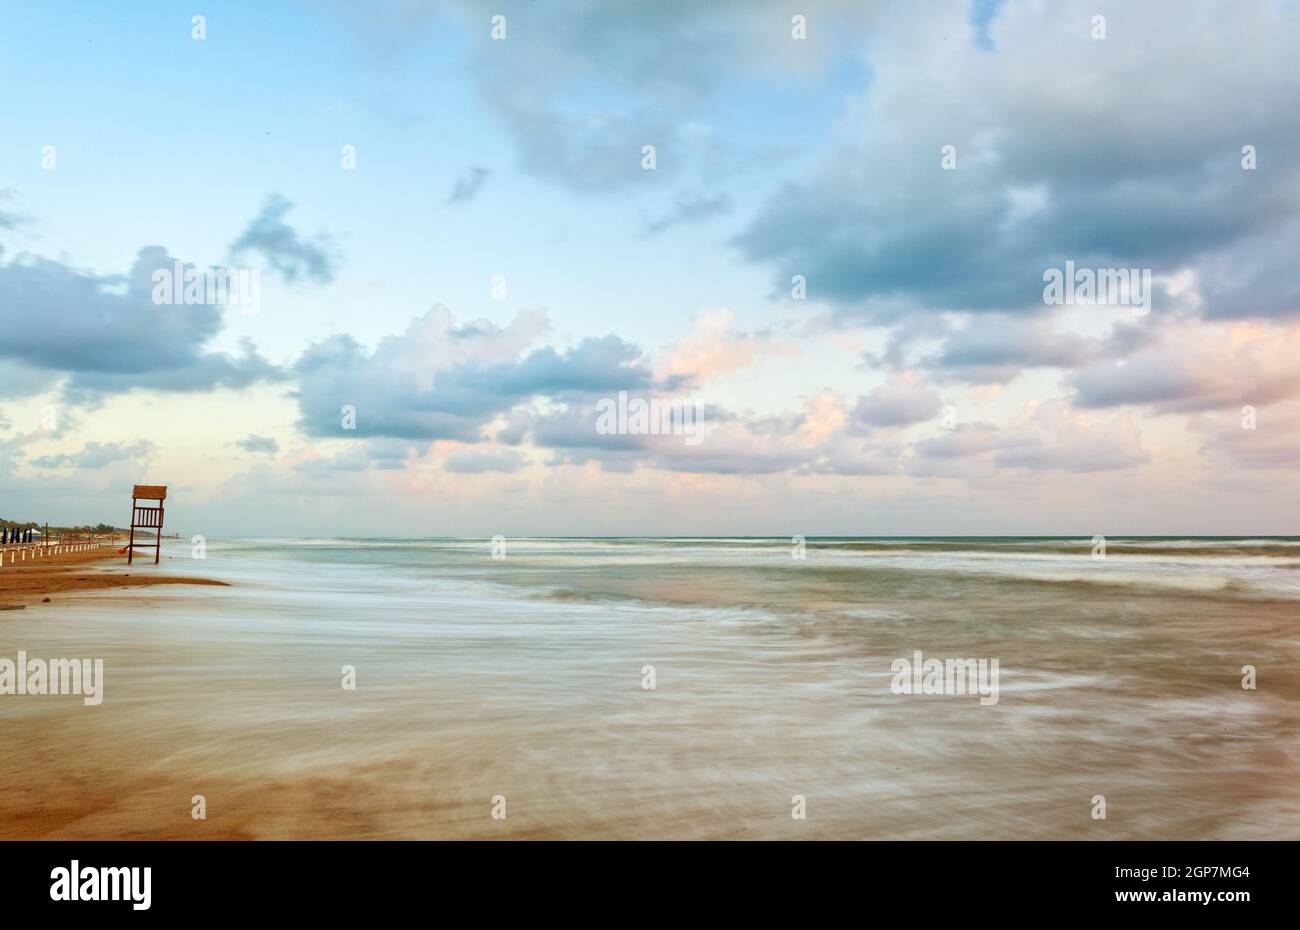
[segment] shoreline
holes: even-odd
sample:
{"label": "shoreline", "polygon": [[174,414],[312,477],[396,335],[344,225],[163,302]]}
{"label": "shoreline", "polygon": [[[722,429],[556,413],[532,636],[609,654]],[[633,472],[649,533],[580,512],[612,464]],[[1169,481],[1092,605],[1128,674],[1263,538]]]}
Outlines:
{"label": "shoreline", "polygon": [[[709,557],[690,545],[664,559],[648,546],[630,553],[517,547],[503,566],[475,539],[456,547],[360,547],[347,554],[281,541],[210,548],[204,570],[232,583],[228,589],[124,590],[96,597],[54,596],[53,610],[0,613],[12,655],[103,661],[99,706],[74,693],[2,696],[8,753],[0,768],[0,838],[58,840],[521,839],[1274,840],[1294,837],[1300,817],[1296,772],[1300,679],[1293,596],[1269,601],[1165,587],[1099,588],[1084,599],[1059,583],[1008,579],[979,563],[934,564],[927,576],[885,570],[864,557],[862,575],[792,564],[782,549],[765,562],[741,547]],[[1000,700],[985,707],[972,695],[905,695],[890,688],[893,659],[912,656],[918,642],[928,655],[999,659]],[[74,574],[170,580],[183,564],[125,566],[109,557],[45,565]],[[1089,800],[1100,793],[1113,805],[1109,820],[1093,820]],[[1244,689],[1240,669],[1247,663],[1260,669],[1260,688]],[[558,584],[589,600],[535,598]],[[806,822],[790,817],[795,793],[809,803]],[[703,602],[680,603],[682,588],[708,590]],[[508,820],[491,815],[497,796],[508,800]],[[645,664],[658,668],[658,687],[644,687]]]}
{"label": "shoreline", "polygon": [[158,573],[152,563],[127,565],[125,555],[119,555],[116,548],[105,547],[41,557],[37,559],[11,563],[7,557],[0,569],[0,612],[44,603],[55,595],[128,587],[144,587],[165,584],[186,584],[228,586],[227,582],[206,578]]}

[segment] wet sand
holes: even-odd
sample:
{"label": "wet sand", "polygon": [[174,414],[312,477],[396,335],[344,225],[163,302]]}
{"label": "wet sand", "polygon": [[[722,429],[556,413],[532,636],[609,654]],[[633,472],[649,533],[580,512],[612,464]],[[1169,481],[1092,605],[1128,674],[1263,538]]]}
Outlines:
{"label": "wet sand", "polygon": [[[658,566],[609,564],[584,574],[592,555],[539,555],[518,545],[503,565],[474,544],[460,562],[441,552],[404,565],[387,548],[310,548],[295,562],[211,553],[202,572],[235,582],[227,587],[69,592],[50,609],[0,614],[0,654],[104,658],[103,705],[86,708],[76,696],[0,697],[0,838],[458,838],[1293,839],[1300,834],[1300,652],[1295,600],[1222,591],[891,573],[875,562],[842,580],[845,569],[734,555],[713,564],[673,554]],[[891,660],[919,648],[933,655],[998,656],[1002,664],[1002,698],[991,708],[965,697],[898,696],[889,690]],[[567,585],[565,597],[536,597],[538,573]],[[471,583],[471,570],[519,587],[517,594]],[[1247,662],[1259,669],[1259,689],[1242,690],[1241,669]],[[164,556],[160,579],[193,564]],[[807,799],[807,821],[790,817],[795,794]],[[339,686],[344,665],[357,669],[356,690]],[[646,664],[657,667],[657,690],[641,686]],[[1096,795],[1107,798],[1107,820],[1091,816]],[[507,798],[507,819],[490,816],[497,795]],[[196,794],[206,801],[206,820],[191,816]]]}
{"label": "wet sand", "polygon": [[102,548],[41,556],[11,563],[8,551],[0,568],[0,608],[44,603],[46,596],[53,600],[55,595],[112,588],[175,584],[221,585],[225,582],[202,578],[161,574],[155,569],[151,556],[147,562],[138,557],[133,564],[128,566],[125,555],[119,555],[116,548]]}

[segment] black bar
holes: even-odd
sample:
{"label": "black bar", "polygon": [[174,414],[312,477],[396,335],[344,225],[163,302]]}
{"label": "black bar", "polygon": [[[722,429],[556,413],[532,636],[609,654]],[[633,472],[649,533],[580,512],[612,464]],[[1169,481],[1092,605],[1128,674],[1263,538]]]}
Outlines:
{"label": "black bar", "polygon": [[[728,912],[770,916],[789,907],[851,908],[858,914],[908,913],[949,927],[958,915],[1065,917],[1100,911],[1144,917],[1198,913],[1230,921],[1259,904],[1278,911],[1289,903],[1297,843],[906,842],[820,843],[776,842],[681,843],[445,842],[18,842],[0,843],[6,917],[19,912],[144,915],[130,901],[53,901],[54,869],[149,866],[149,914],[168,917],[267,914],[334,917],[349,911],[374,915],[436,905],[437,913],[483,916],[507,907],[563,898],[580,907],[607,901],[606,917],[676,913],[659,910],[669,904],[725,900]],[[1244,895],[1244,900],[1163,900],[1162,895]],[[1149,901],[1116,899],[1133,892],[1155,896]]]}

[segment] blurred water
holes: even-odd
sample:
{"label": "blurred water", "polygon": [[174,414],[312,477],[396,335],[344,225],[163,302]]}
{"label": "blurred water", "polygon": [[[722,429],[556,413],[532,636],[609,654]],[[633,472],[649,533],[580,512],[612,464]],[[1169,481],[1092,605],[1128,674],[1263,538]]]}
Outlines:
{"label": "blurred water", "polygon": [[[0,835],[1059,838],[1292,837],[1300,836],[1297,539],[1107,539],[1107,559],[1092,559],[1090,539],[808,540],[804,559],[793,558],[790,539],[509,539],[504,560],[492,559],[490,540],[211,539],[205,561],[174,543],[159,570],[230,580],[231,588],[161,588],[80,596],[10,615],[0,629],[0,654],[105,657],[105,703],[86,709],[75,697],[0,697],[0,723],[9,749],[0,772]],[[971,695],[896,695],[890,688],[892,662],[918,650],[942,658],[999,658],[1001,700],[985,708]],[[208,798],[208,820],[191,820],[190,797]],[[1258,668],[1258,690],[1241,689],[1242,665]],[[792,796],[806,797],[807,821],[791,819]],[[340,688],[342,666],[356,667],[357,690]],[[1092,819],[1094,795],[1107,797],[1107,820]],[[495,795],[507,797],[505,821],[489,816]],[[644,667],[654,666],[655,690],[643,689]]]}

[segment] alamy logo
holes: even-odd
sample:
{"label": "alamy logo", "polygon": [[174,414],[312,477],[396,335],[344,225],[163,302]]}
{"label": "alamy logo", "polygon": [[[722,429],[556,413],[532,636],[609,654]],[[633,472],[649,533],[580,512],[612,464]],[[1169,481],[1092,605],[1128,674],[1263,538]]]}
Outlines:
{"label": "alamy logo", "polygon": [[151,298],[154,305],[214,305],[243,307],[246,315],[256,314],[260,307],[260,271],[256,269],[237,269],[215,268],[205,271],[193,266],[187,268],[177,260],[172,268],[157,268],[152,274],[153,288]]}
{"label": "alamy logo", "polygon": [[51,871],[50,876],[53,880],[50,890],[51,899],[57,901],[131,901],[134,910],[148,910],[151,904],[151,867],[104,867],[80,866],[79,860],[72,859],[68,868],[58,867]]}
{"label": "alamy logo", "polygon": [[900,658],[891,662],[891,671],[895,673],[890,687],[893,694],[958,695],[979,695],[980,706],[997,705],[999,698],[999,659],[952,659],[924,658],[920,650],[915,650],[912,659]]}
{"label": "alamy logo", "polygon": [[1073,261],[1066,261],[1064,270],[1049,267],[1043,274],[1043,302],[1050,305],[1097,305],[1130,306],[1146,314],[1151,309],[1151,269],[1106,269],[1076,268]]}
{"label": "alamy logo", "polygon": [[691,401],[633,398],[629,399],[628,392],[620,391],[617,398],[601,398],[596,405],[597,414],[596,430],[599,435],[683,435],[687,446],[699,445],[703,439],[699,431],[703,421],[703,402],[698,400]]}
{"label": "alamy logo", "polygon": [[25,651],[19,649],[16,662],[6,657],[0,659],[0,695],[82,695],[84,705],[97,706],[103,701],[103,659],[68,659],[53,658],[47,661],[39,658],[29,659]]}

